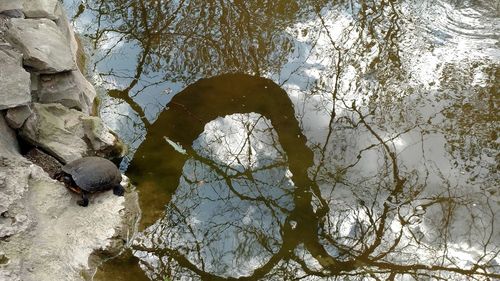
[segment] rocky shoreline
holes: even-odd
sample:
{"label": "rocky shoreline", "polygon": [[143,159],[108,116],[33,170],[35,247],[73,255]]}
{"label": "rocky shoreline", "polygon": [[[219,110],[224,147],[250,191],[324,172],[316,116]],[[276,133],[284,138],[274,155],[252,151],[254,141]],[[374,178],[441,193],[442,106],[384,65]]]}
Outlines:
{"label": "rocky shoreline", "polygon": [[125,147],[115,134],[97,116],[92,116],[96,94],[94,87],[86,79],[78,63],[79,49],[73,30],[62,5],[58,0],[1,0],[0,5],[0,89],[0,280],[24,281],[63,280],[90,280],[97,267],[103,260],[120,252],[133,235],[139,214],[136,192],[129,190],[124,197],[118,197],[109,192],[92,196],[89,207],[84,208],[77,205],[78,195],[71,193],[59,182],[52,179],[49,173],[58,167],[54,163],[53,157],[63,164],[87,155],[97,155],[117,160],[125,154]]}

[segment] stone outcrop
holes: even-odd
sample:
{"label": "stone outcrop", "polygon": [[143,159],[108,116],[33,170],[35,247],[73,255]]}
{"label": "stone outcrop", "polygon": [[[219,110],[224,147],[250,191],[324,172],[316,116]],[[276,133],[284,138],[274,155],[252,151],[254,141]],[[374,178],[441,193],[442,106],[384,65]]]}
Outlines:
{"label": "stone outcrop", "polygon": [[7,31],[7,39],[22,51],[24,65],[28,66],[41,73],[55,73],[69,71],[77,69],[76,63],[73,58],[71,50],[65,37],[54,21],[47,19],[24,19],[14,18],[10,20],[9,27]]}
{"label": "stone outcrop", "polygon": [[26,17],[29,18],[46,18],[54,20],[58,19],[58,15],[56,13],[56,9],[58,5],[58,0],[24,0],[23,10]]}
{"label": "stone outcrop", "polygon": [[23,7],[23,1],[19,0],[3,0],[1,1],[0,2],[0,12],[8,11],[13,10],[21,10]]}
{"label": "stone outcrop", "polygon": [[22,55],[8,46],[4,45],[0,47],[0,79],[1,83],[0,96],[0,110],[1,110],[26,104],[31,102],[30,81],[30,75],[22,66]]}
{"label": "stone outcrop", "polygon": [[34,103],[32,107],[33,113],[25,122],[19,132],[23,138],[34,145],[43,149],[64,163],[72,161],[91,154],[113,156],[118,157],[123,156],[124,150],[124,146],[110,130],[107,126],[102,123],[101,119],[87,115],[75,110],[67,108],[59,104],[42,104]]}
{"label": "stone outcrop", "polygon": [[24,106],[19,106],[8,110],[5,117],[7,122],[11,128],[15,129],[19,129],[24,123],[31,114],[33,113],[29,105],[22,105]]}
{"label": "stone outcrop", "polygon": [[[82,280],[81,274],[94,271],[89,266],[89,258],[96,252],[106,252],[110,255],[117,254],[127,239],[127,231],[131,230],[131,222],[137,221],[137,193],[126,193],[125,197],[118,197],[109,192],[93,195],[87,208],[79,207],[76,202],[80,197],[76,194],[72,193],[59,182],[53,180],[40,168],[19,155],[10,157],[0,156],[0,234],[0,255],[3,261],[0,265],[0,280],[23,281],[64,280]],[[135,210],[132,215],[129,210]]]}
{"label": "stone outcrop", "polygon": [[60,169],[61,162],[65,163],[87,155],[95,155],[111,158],[124,156],[125,146],[99,117],[90,116],[96,94],[94,87],[87,81],[75,64],[78,45],[61,3],[57,0],[0,0],[0,123],[0,280],[18,281],[89,280],[103,259],[117,254],[128,240],[133,238],[139,213],[136,191],[127,190],[124,197],[115,196],[112,192],[91,195],[89,207],[83,208],[76,204],[80,196],[66,189],[63,184],[50,178]]}
{"label": "stone outcrop", "polygon": [[23,14],[22,10],[5,10],[7,11],[0,12],[0,14],[11,18],[24,18],[24,12]]}
{"label": "stone outcrop", "polygon": [[38,101],[42,103],[59,103],[69,108],[73,108],[81,111],[85,113],[90,114],[92,110],[92,107],[96,94],[94,87],[88,82],[80,71],[72,71],[61,73],[40,75],[39,84]]}
{"label": "stone outcrop", "polygon": [[19,152],[19,147],[15,132],[7,125],[7,123],[2,114],[0,114],[0,155],[17,155]]}
{"label": "stone outcrop", "polygon": [[74,33],[73,28],[64,9],[62,5],[58,5],[56,9],[56,14],[58,18],[55,22],[61,31],[62,33],[66,38],[68,42],[68,44],[73,55],[73,59],[77,62],[77,54],[79,46]]}

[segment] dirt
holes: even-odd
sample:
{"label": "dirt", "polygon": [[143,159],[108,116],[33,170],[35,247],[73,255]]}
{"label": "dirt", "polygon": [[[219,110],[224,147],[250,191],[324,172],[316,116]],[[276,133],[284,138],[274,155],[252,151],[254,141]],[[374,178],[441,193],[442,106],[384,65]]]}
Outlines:
{"label": "dirt", "polygon": [[26,158],[35,164],[41,167],[44,171],[48,173],[51,178],[54,178],[55,173],[56,173],[60,170],[62,166],[60,162],[58,160],[39,149],[37,148],[32,148],[24,155],[25,157]]}

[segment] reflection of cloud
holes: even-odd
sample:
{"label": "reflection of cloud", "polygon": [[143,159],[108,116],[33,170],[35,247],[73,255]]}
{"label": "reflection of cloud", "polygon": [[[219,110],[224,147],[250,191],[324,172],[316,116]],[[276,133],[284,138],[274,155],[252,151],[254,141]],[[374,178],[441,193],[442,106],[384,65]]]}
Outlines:
{"label": "reflection of cloud", "polygon": [[118,81],[115,76],[103,76],[98,74],[100,73],[94,73],[93,77],[92,75],[92,80],[96,86],[101,87],[107,90],[114,89],[122,89],[125,84]]}
{"label": "reflection of cloud", "polygon": [[439,85],[443,67],[448,63],[460,63],[483,59],[489,59],[498,60],[500,53],[497,34],[500,29],[499,21],[480,12],[481,6],[471,7],[462,7],[457,3],[453,5],[443,1],[437,1],[431,5],[425,1],[421,3],[407,1],[402,3],[402,10],[413,19],[405,23],[411,32],[405,33],[400,43],[402,50],[401,57],[403,58],[404,66],[412,75],[413,82],[419,85],[434,88]]}
{"label": "reflection of cloud", "polygon": [[242,220],[243,224],[247,225],[251,224],[253,220],[254,220],[253,215],[255,212],[255,207],[253,206],[249,206],[245,214],[245,215]]}
{"label": "reflection of cloud", "polygon": [[224,117],[220,117],[206,124],[203,132],[198,140],[194,142],[193,147],[201,153],[209,155],[214,160],[234,168],[253,169],[259,166],[265,165],[271,159],[278,159],[282,153],[280,145],[276,143],[277,135],[272,128],[269,120],[258,114],[252,113],[250,114],[235,114]]}
{"label": "reflection of cloud", "polygon": [[187,154],[192,157],[185,162],[181,179],[175,193],[167,206],[163,217],[139,235],[136,246],[149,245],[152,251],[138,251],[136,256],[156,269],[162,270],[162,265],[155,264],[158,260],[170,265],[180,277],[189,274],[188,270],[175,266],[175,261],[166,256],[156,256],[156,252],[169,251],[178,251],[193,264],[207,272],[229,277],[247,276],[267,262],[279,248],[281,243],[281,228],[288,214],[283,211],[292,209],[294,205],[292,194],[294,187],[289,170],[286,165],[282,149],[277,140],[277,134],[267,118],[255,113],[248,114],[235,114],[218,118],[206,124],[204,132],[192,143],[197,156]]}
{"label": "reflection of cloud", "polygon": [[118,52],[120,48],[124,45],[123,39],[123,35],[119,33],[111,31],[106,32],[102,35],[106,37],[99,42],[100,43],[98,47],[103,51],[106,51],[113,50],[113,52]]}
{"label": "reflection of cloud", "polygon": [[396,149],[397,153],[398,152],[402,150],[406,147],[407,143],[406,142],[402,136],[399,136],[395,137],[391,137],[387,140],[391,140],[391,141],[393,145]]}

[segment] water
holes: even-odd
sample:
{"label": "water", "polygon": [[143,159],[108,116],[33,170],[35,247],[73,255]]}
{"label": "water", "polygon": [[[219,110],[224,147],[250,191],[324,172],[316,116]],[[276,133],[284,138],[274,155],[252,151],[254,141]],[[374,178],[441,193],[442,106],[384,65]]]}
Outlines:
{"label": "water", "polygon": [[500,231],[498,214],[500,210],[499,147],[500,1],[231,1],[128,1],[70,0],[64,1],[92,57],[91,74],[104,93],[100,116],[130,144],[131,150],[121,167],[137,186],[143,212],[139,233],[125,254],[101,266],[94,280],[439,280],[500,279]]}

